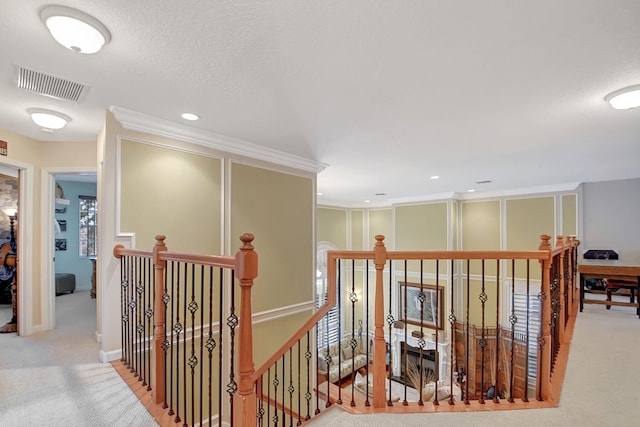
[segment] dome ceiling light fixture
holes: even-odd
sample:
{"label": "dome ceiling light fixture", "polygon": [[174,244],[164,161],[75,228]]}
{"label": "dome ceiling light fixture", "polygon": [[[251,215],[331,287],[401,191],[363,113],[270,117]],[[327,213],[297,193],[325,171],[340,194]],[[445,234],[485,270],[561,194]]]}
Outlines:
{"label": "dome ceiling light fixture", "polygon": [[604,98],[614,109],[632,109],[636,108],[640,106],[640,85],[634,85],[613,92],[608,95]]}
{"label": "dome ceiling light fixture", "polygon": [[31,108],[27,110],[30,115],[33,122],[45,131],[50,131],[62,129],[71,119],[68,115],[51,110],[38,108]]}
{"label": "dome ceiling light fixture", "polygon": [[43,7],[40,12],[40,16],[42,21],[46,26],[54,39],[63,46],[75,52],[86,54],[92,54],[100,51],[103,46],[111,40],[111,36],[109,31],[104,24],[95,18],[81,11],[64,6],[56,5]]}

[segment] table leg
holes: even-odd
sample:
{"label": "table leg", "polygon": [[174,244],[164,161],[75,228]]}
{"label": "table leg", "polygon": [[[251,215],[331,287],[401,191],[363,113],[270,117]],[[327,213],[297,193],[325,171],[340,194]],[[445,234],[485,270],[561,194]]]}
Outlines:
{"label": "table leg", "polygon": [[583,310],[584,290],[585,283],[585,279],[584,274],[581,273],[580,276],[580,312],[584,311]]}

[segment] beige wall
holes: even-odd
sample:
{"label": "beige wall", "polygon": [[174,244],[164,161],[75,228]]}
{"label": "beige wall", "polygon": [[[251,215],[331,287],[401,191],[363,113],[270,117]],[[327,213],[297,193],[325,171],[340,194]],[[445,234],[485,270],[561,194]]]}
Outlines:
{"label": "beige wall", "polygon": [[347,221],[347,210],[338,208],[330,208],[318,207],[316,214],[316,234],[318,242],[329,242],[336,246],[338,249],[345,250],[347,249],[347,236],[348,232]]}
{"label": "beige wall", "polygon": [[314,277],[315,244],[313,222],[314,200],[312,179],[241,164],[233,163],[231,167],[231,235],[236,237],[248,231],[257,237],[253,244],[259,255],[259,275],[253,289],[253,309],[258,312],[313,301],[312,293]]}
{"label": "beige wall", "polygon": [[[253,313],[260,325],[258,331],[276,331],[260,337],[276,347],[290,336],[280,332],[295,330],[308,317],[313,305],[313,289],[315,253],[314,219],[315,215],[315,173],[295,169],[212,149],[205,144],[191,144],[179,138],[170,138],[125,129],[111,113],[107,113],[104,139],[100,141],[100,160],[104,166],[99,185],[103,209],[110,214],[102,225],[102,250],[111,251],[116,244],[150,251],[155,234],[164,233],[169,250],[211,254],[234,255],[241,245],[239,235],[249,232],[255,235],[254,245],[259,261],[258,276],[252,290]],[[119,304],[119,265],[115,257],[105,257],[100,271],[101,277],[102,344],[101,359],[110,360],[119,356],[120,339],[119,318],[112,308]],[[254,346],[255,354],[262,354],[264,347]]]}
{"label": "beige wall", "polygon": [[54,327],[50,322],[50,312],[55,295],[50,292],[50,284],[54,273],[45,260],[51,259],[46,250],[53,246],[46,234],[47,219],[53,217],[53,212],[45,212],[48,188],[43,182],[51,170],[71,170],[79,168],[95,170],[97,164],[96,155],[96,142],[42,142],[0,128],[0,140],[8,142],[8,155],[0,157],[0,165],[20,169],[20,202],[18,226],[19,254],[21,259],[19,277],[22,293],[19,297],[20,305],[19,322],[20,334],[27,335]]}
{"label": "beige wall", "polygon": [[136,232],[136,244],[139,249],[152,250],[157,233],[167,236],[166,244],[172,251],[196,253],[221,253],[222,249],[221,223],[222,211],[221,183],[222,179],[222,163],[221,159],[146,144],[123,140],[121,146],[120,225],[121,232]]}
{"label": "beige wall", "polygon": [[447,250],[449,238],[448,233],[449,218],[447,208],[447,202],[430,203],[411,205],[404,205],[395,207],[395,218],[394,222],[395,230],[395,250]]}

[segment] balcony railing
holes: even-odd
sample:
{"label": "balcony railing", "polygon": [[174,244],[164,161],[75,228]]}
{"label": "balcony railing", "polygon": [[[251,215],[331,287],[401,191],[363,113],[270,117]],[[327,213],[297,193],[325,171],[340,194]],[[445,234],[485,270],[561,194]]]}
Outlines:
{"label": "balcony railing", "polygon": [[[254,370],[252,355],[251,308],[251,286],[257,270],[257,256],[251,245],[252,236],[244,235],[243,246],[236,257],[198,257],[169,253],[160,238],[152,254],[119,248],[114,251],[122,260],[123,361],[152,394],[162,422],[189,425],[209,423],[249,426],[302,424],[336,403],[352,413],[464,411],[483,409],[515,409],[557,406],[575,312],[575,283],[578,240],[558,236],[554,247],[545,235],[537,251],[387,251],[381,235],[372,251],[332,251],[328,252],[326,292],[318,294],[319,308],[263,365]],[[234,292],[241,293],[239,311],[234,305]]]}

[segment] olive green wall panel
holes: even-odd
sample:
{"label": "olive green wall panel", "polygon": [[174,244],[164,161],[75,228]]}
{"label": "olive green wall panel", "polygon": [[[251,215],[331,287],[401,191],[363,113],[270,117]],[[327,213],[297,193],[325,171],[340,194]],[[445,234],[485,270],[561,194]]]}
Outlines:
{"label": "olive green wall panel", "polygon": [[553,237],[555,234],[555,199],[552,195],[548,197],[528,198],[506,200],[507,250],[537,250],[541,241],[540,236],[543,234],[547,234]]}
{"label": "olive green wall panel", "polygon": [[320,242],[324,241],[334,244],[339,250],[347,250],[347,215],[348,211],[344,209],[338,209],[319,207],[316,211],[316,231],[317,241]]}
{"label": "olive green wall panel", "polygon": [[447,250],[447,235],[449,220],[447,214],[447,203],[445,202],[400,206],[395,207],[395,236],[396,250]]}
{"label": "olive green wall panel", "polygon": [[390,209],[373,209],[369,210],[369,246],[368,250],[372,250],[376,242],[375,237],[377,235],[382,235],[385,237],[384,241],[386,249],[391,251],[394,247],[393,224],[393,211]]}
{"label": "olive green wall panel", "polygon": [[123,140],[121,144],[120,221],[120,231],[125,232],[134,232],[136,236],[136,247],[142,250],[151,250],[155,242],[155,235],[164,233],[169,250],[180,252],[221,254],[222,209],[221,190],[221,160],[213,158],[131,141]]}
{"label": "olive green wall panel", "polygon": [[230,226],[232,236],[238,236],[247,231],[255,235],[254,247],[259,256],[259,270],[252,294],[254,312],[259,312],[311,301],[314,279],[313,265],[316,255],[313,232],[313,224],[314,196],[312,179],[241,164],[231,163],[231,205]]}
{"label": "olive green wall panel", "polygon": [[351,250],[356,250],[371,249],[369,248],[364,248],[364,227],[364,212],[360,210],[354,210],[350,211],[351,219]]}

